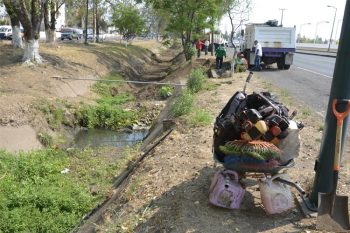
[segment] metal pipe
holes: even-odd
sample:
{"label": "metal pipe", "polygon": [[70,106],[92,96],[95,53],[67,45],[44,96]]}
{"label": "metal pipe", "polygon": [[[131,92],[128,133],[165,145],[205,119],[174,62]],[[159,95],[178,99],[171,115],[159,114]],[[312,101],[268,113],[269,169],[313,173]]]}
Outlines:
{"label": "metal pipe", "polygon": [[186,86],[186,84],[177,83],[173,83],[155,82],[140,81],[124,80],[115,80],[97,79],[79,78],[68,78],[56,76],[52,77],[51,77],[59,80],[63,79],[74,80],[93,81],[108,82],[121,82],[128,83],[145,84],[163,85],[181,86]]}
{"label": "metal pipe", "polygon": [[[347,0],[346,3],[339,45],[330,93],[322,141],[319,155],[316,161],[315,168],[315,176],[313,188],[309,199],[311,203],[317,206],[318,202],[318,193],[330,193],[334,184],[333,183],[333,168],[335,148],[336,124],[336,118],[332,111],[332,101],[335,99],[350,99],[350,63],[349,59],[350,49],[350,26],[350,0]],[[344,121],[342,143],[344,146],[348,122],[348,116]]]}

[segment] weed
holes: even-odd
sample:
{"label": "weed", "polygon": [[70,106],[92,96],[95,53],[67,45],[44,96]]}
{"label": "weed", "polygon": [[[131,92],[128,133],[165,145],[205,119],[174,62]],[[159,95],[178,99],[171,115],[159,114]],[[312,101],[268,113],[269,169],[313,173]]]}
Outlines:
{"label": "weed", "polygon": [[[115,89],[119,87],[121,87],[122,84],[119,82],[110,82],[108,81],[115,80],[123,80],[122,76],[118,74],[113,73],[104,77],[102,81],[95,83],[92,89],[95,92],[101,96],[103,97],[107,96],[111,96],[115,95],[111,92]],[[107,81],[104,81],[105,80]]]}
{"label": "weed", "polygon": [[270,82],[264,81],[263,82],[263,88],[268,91],[271,92],[272,90],[272,84]]}
{"label": "weed", "polygon": [[204,89],[208,91],[212,91],[217,89],[217,88],[221,86],[221,85],[220,83],[206,82],[204,86]]}
{"label": "weed", "polygon": [[135,97],[132,95],[128,93],[124,93],[117,96],[106,96],[101,98],[96,101],[99,104],[105,104],[113,106],[119,105],[135,100]]}
{"label": "weed", "polygon": [[37,136],[37,137],[41,144],[45,147],[51,147],[53,144],[53,139],[51,135],[45,132],[39,132]]}
{"label": "weed", "polygon": [[319,131],[323,131],[324,129],[324,124],[321,125],[320,124],[318,129]]}
{"label": "weed", "polygon": [[159,91],[159,95],[162,99],[166,99],[171,96],[172,96],[174,89],[174,88],[175,87],[171,86],[165,85],[167,86],[162,86]]}
{"label": "weed", "polygon": [[203,70],[199,68],[197,69],[192,70],[187,81],[187,89],[193,93],[196,93],[203,89],[204,86],[207,80]]}
{"label": "weed", "polygon": [[304,116],[309,117],[307,116],[311,116],[312,112],[309,107],[305,106],[301,109],[301,114]]}
{"label": "weed", "polygon": [[212,122],[212,118],[209,112],[205,110],[201,109],[195,109],[191,115],[189,117],[188,115],[187,121],[188,121],[190,126],[193,127],[206,126],[211,124]]}
{"label": "weed", "polygon": [[189,113],[190,112],[194,101],[194,97],[192,93],[191,92],[186,90],[181,95],[174,103],[171,107],[171,112],[175,118]]}
{"label": "weed", "polygon": [[[110,191],[111,184],[115,176],[119,174],[136,155],[135,151],[137,147],[128,149],[119,155],[117,159],[110,155],[110,150],[102,149],[97,150],[87,149],[82,151],[73,149],[69,151],[47,149],[39,151],[14,155],[0,150],[0,211],[1,215],[0,222],[0,232],[69,232],[79,223],[83,216],[95,206],[103,201]],[[97,195],[91,194],[88,187],[96,184],[98,191]],[[66,168],[70,169],[68,173],[64,174],[60,172]]]}
{"label": "weed", "polygon": [[77,112],[77,118],[81,126],[91,128],[119,129],[127,125],[131,125],[136,122],[138,116],[136,112],[130,110],[124,110],[123,107],[110,105],[105,103],[102,103],[95,106],[85,105]]}
{"label": "weed", "polygon": [[128,200],[132,200],[136,193],[139,187],[140,187],[141,179],[140,177],[136,177],[130,184],[127,191],[126,192],[125,196]]}
{"label": "weed", "polygon": [[280,95],[283,97],[289,97],[290,95],[290,94],[289,90],[285,89],[281,89],[280,91]]}

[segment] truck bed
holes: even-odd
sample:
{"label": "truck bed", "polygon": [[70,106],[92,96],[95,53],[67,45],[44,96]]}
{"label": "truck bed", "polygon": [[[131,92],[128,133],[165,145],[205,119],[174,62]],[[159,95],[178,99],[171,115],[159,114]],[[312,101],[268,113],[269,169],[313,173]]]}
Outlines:
{"label": "truck bed", "polygon": [[266,25],[256,25],[247,25],[245,38],[246,40],[246,49],[251,49],[254,45],[254,40],[258,40],[263,48],[272,48],[291,49],[295,49],[296,44],[295,39],[295,27],[274,27]]}

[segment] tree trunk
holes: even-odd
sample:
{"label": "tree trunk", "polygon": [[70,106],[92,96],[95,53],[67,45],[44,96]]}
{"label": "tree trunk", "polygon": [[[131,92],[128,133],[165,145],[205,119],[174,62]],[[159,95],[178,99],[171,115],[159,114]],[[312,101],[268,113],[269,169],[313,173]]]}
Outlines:
{"label": "tree trunk", "polygon": [[100,38],[99,27],[99,22],[98,7],[98,0],[96,0],[95,4],[96,4],[95,8],[96,22],[96,41],[97,43],[100,42]]}
{"label": "tree trunk", "polygon": [[16,48],[23,48],[22,37],[21,31],[19,26],[12,26],[12,42],[11,42],[13,47]]}
{"label": "tree trunk", "polygon": [[34,39],[34,40],[25,41],[24,46],[24,52],[23,61],[24,63],[29,65],[35,62],[39,64],[42,63],[42,58],[39,54],[39,41],[38,39]]}
{"label": "tree trunk", "polygon": [[46,34],[47,42],[51,44],[55,44],[56,42],[56,14],[58,10],[55,1],[52,1],[50,5],[50,23],[49,30],[44,32],[46,32]]}
{"label": "tree trunk", "polygon": [[12,10],[10,10],[11,8],[10,4],[8,2],[4,1],[5,7],[9,13],[12,29],[12,41],[11,43],[14,48],[23,48],[21,31],[20,30],[20,21],[18,17],[14,14]]}
{"label": "tree trunk", "polygon": [[46,38],[46,42],[52,44],[56,43],[56,31],[51,29],[52,28],[47,28],[49,29],[45,29]]}

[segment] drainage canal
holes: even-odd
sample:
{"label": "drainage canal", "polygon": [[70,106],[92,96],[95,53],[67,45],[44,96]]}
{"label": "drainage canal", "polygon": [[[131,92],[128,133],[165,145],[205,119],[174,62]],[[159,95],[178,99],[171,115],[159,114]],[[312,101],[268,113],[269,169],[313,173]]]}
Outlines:
{"label": "drainage canal", "polygon": [[77,133],[73,142],[73,148],[81,148],[90,147],[94,148],[99,147],[115,147],[122,148],[126,146],[131,146],[137,143],[142,141],[147,135],[149,131],[148,129],[133,130],[127,131],[115,131],[99,129],[90,129],[86,130],[82,130]]}

